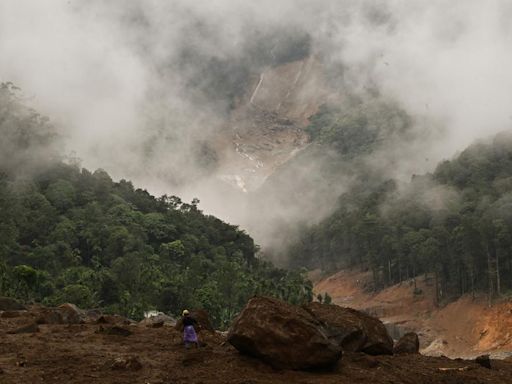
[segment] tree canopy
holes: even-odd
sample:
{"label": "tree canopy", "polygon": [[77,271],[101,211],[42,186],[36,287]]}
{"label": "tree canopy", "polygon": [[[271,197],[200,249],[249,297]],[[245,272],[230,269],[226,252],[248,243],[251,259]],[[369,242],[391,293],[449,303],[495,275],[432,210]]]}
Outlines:
{"label": "tree canopy", "polygon": [[326,270],[334,270],[345,267],[362,267],[373,271],[374,290],[422,275],[428,276],[433,280],[439,301],[450,299],[466,293],[481,291],[488,293],[490,300],[512,288],[512,219],[512,133],[502,133],[490,140],[475,143],[454,159],[442,162],[432,174],[413,176],[409,184],[402,185],[395,181],[376,176],[369,180],[362,177],[348,191],[341,195],[334,212],[321,222],[304,230],[300,238],[289,250],[292,266],[320,267]]}
{"label": "tree canopy", "polygon": [[144,311],[157,310],[178,314],[185,308],[203,307],[209,311],[216,326],[225,326],[253,294],[273,295],[297,303],[310,300],[312,288],[301,272],[278,269],[257,256],[257,246],[247,233],[212,216],[203,214],[199,208],[197,198],[188,204],[175,196],[156,197],[126,180],[114,182],[106,171],[100,169],[91,172],[77,165],[63,162],[59,156],[58,136],[48,120],[22,104],[12,84],[1,84],[0,89],[0,133],[3,137],[0,154],[0,294],[52,305],[70,302],[86,308],[96,307],[135,318],[141,318]]}

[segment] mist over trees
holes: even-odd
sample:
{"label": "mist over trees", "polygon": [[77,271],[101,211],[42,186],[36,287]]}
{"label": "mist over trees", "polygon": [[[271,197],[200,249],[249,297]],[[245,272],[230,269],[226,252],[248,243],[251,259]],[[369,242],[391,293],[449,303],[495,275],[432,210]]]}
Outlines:
{"label": "mist over trees", "polygon": [[[257,293],[277,296],[295,303],[311,300],[312,287],[300,272],[277,269],[268,262],[257,259],[255,243],[247,233],[212,216],[204,215],[198,208],[198,199],[186,204],[175,196],[154,197],[144,190],[135,188],[130,181],[114,182],[106,172],[100,169],[93,172],[58,160],[57,151],[49,151],[56,135],[48,121],[29,109],[24,109],[14,94],[12,85],[1,85],[0,90],[0,126],[7,157],[1,161],[0,189],[0,294],[52,305],[71,302],[85,308],[98,308],[140,319],[144,311],[154,309],[177,314],[184,308],[202,307],[209,311],[216,326],[225,326],[251,296]],[[45,162],[50,152],[55,156],[55,162]]]}
{"label": "mist over trees", "polygon": [[[373,289],[378,290],[391,285],[422,276],[432,280],[435,287],[437,303],[441,303],[467,293],[486,292],[490,301],[512,289],[512,204],[512,133],[501,133],[490,140],[477,142],[453,159],[441,162],[433,173],[413,176],[409,184],[386,178],[384,174],[361,169],[351,188],[339,197],[335,211],[323,221],[304,230],[298,241],[289,248],[290,263],[294,266],[303,266],[333,271],[341,268],[356,267],[371,270],[373,277]],[[371,128],[368,119],[355,119],[359,129],[354,129],[354,121],[335,118],[335,113],[324,108],[312,120],[311,128],[314,138],[344,154],[357,157],[374,148],[377,143],[377,135],[369,135]],[[406,118],[395,120],[396,128],[401,131]],[[337,144],[337,137],[342,137],[341,146]]]}
{"label": "mist over trees", "polygon": [[[346,94],[370,92],[389,102],[396,102],[416,121],[439,122],[446,130],[435,143],[427,140],[423,145],[395,148],[397,161],[388,170],[410,165],[401,176],[431,171],[437,162],[464,148],[476,138],[502,130],[509,121],[511,56],[508,17],[512,10],[509,0],[489,2],[469,0],[447,6],[441,2],[428,2],[337,0],[313,1],[307,0],[257,1],[218,0],[214,2],[146,0],[130,3],[121,0],[77,2],[59,1],[48,3],[21,0],[0,3],[0,55],[8,59],[0,61],[0,81],[13,81],[22,87],[38,110],[50,115],[66,136],[66,143],[89,169],[105,168],[115,179],[127,178],[158,195],[170,191],[190,199],[200,195],[203,209],[248,229],[265,250],[298,233],[287,233],[275,241],[274,233],[303,221],[321,219],[348,182],[323,178],[324,168],[331,168],[329,154],[308,150],[307,170],[328,183],[302,183],[303,177],[284,181],[290,191],[304,191],[304,200],[326,200],[319,216],[308,206],[285,204],[280,187],[262,203],[265,209],[246,209],[254,199],[241,194],[224,204],[227,180],[248,176],[237,166],[237,155],[224,150],[234,136],[241,107],[251,107],[250,99],[259,85],[271,79],[267,72],[287,73],[280,98],[268,104],[270,112],[286,109],[288,96],[300,95],[297,104],[315,99],[300,118],[300,124],[323,103],[337,110]],[[278,220],[261,220],[260,211],[279,214]],[[368,136],[359,137],[362,150],[375,132],[368,131]],[[314,68],[315,74],[302,83],[307,68]],[[340,115],[354,113],[343,106]],[[333,138],[343,147],[344,137]],[[240,126],[250,126],[255,121],[246,121]],[[321,133],[326,141],[330,136],[326,131]]]}
{"label": "mist over trees", "polygon": [[0,83],[0,131],[2,135],[0,142],[0,172],[20,176],[28,174],[59,160],[59,151],[61,147],[61,141],[54,128],[47,117],[43,116],[33,109],[25,106],[18,88],[10,82]]}
{"label": "mist over trees", "polygon": [[[56,2],[51,5],[21,0],[0,4],[0,53],[9,60],[0,61],[0,77],[21,82],[40,107],[57,118],[71,148],[93,169],[100,167],[109,171],[85,171],[75,159],[63,159],[62,140],[48,119],[26,106],[13,83],[0,83],[0,271],[2,292],[28,300],[41,300],[53,305],[63,300],[137,316],[150,307],[177,312],[181,306],[206,306],[220,325],[232,316],[244,299],[254,292],[268,292],[296,302],[310,297],[311,287],[298,272],[278,270],[256,257],[257,248],[246,233],[201,212],[196,201],[187,204],[174,197],[156,197],[124,180],[115,183],[111,178],[129,178],[149,189],[202,197],[204,212],[217,212],[244,225],[263,246],[269,258],[284,265],[332,270],[352,265],[373,271],[374,289],[424,275],[434,280],[439,301],[468,292],[487,291],[490,299],[511,289],[509,190],[509,136],[499,136],[494,142],[476,144],[432,172],[438,161],[467,146],[474,138],[501,130],[510,123],[510,27],[506,15],[512,15],[510,3],[504,0],[489,4],[473,0],[447,7],[440,2],[394,2],[343,0],[316,2],[295,0],[248,2],[225,0],[215,2],[167,1]],[[301,117],[297,129],[311,137],[292,150],[284,163],[274,164],[262,187],[248,193],[236,190],[228,198],[226,177],[240,177],[235,159],[252,157],[234,143],[241,105],[267,118],[293,124],[278,113],[300,83],[308,62],[317,72],[297,95],[318,98]],[[266,111],[251,102],[267,70],[293,65],[302,62],[284,86],[288,90]],[[257,131],[262,120],[254,118],[246,124]],[[223,159],[223,150],[233,151],[232,158]]]}

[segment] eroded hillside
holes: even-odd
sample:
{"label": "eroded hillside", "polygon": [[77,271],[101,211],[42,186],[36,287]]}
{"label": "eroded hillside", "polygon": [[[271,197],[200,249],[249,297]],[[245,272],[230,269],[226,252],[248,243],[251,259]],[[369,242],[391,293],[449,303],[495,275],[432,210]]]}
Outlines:
{"label": "eroded hillside", "polygon": [[360,309],[377,316],[386,323],[391,334],[396,338],[408,331],[415,331],[420,335],[421,350],[423,354],[435,356],[445,355],[453,358],[462,357],[474,357],[486,352],[497,358],[508,357],[512,352],[512,301],[505,299],[497,301],[490,308],[486,297],[481,295],[474,298],[470,295],[466,295],[453,302],[437,307],[435,303],[435,294],[432,280],[423,276],[416,279],[416,295],[413,280],[394,285],[376,293],[371,293],[371,272],[341,271],[331,276],[319,279],[315,286],[315,293],[328,293],[336,304]]}
{"label": "eroded hillside", "polygon": [[308,119],[328,97],[328,92],[323,75],[322,66],[315,58],[310,57],[265,69],[258,75],[254,73],[243,97],[239,99],[227,123],[226,137],[217,140],[217,150],[220,156],[218,173],[220,178],[245,192],[255,190],[277,168],[308,144],[309,139],[304,129],[308,123]]}

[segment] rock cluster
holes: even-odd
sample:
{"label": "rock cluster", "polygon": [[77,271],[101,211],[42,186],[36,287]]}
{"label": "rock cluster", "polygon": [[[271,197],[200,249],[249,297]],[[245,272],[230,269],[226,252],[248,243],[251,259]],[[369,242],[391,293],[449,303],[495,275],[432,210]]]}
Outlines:
{"label": "rock cluster", "polygon": [[[228,333],[228,341],[242,353],[259,358],[277,368],[302,369],[322,368],[336,365],[343,352],[362,352],[369,355],[393,355],[393,340],[389,335],[383,323],[378,319],[359,311],[334,305],[311,303],[302,307],[294,306],[277,299],[265,297],[253,297],[233,323]],[[397,345],[401,353],[417,353],[418,349],[411,334]],[[412,349],[407,343],[412,341]]]}
{"label": "rock cluster", "polygon": [[307,369],[327,367],[334,365],[341,358],[342,352],[340,347],[330,340],[324,327],[320,321],[303,308],[297,307],[276,299],[264,297],[255,297],[250,299],[246,306],[231,326],[228,335],[228,341],[241,352],[261,359],[277,368],[298,369]]}

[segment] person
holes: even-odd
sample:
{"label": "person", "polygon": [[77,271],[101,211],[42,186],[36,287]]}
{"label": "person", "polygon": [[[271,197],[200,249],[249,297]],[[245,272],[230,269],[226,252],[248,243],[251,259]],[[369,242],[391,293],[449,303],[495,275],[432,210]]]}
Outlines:
{"label": "person", "polygon": [[198,349],[199,345],[197,334],[195,328],[197,325],[197,321],[191,316],[189,311],[186,308],[182,313],[183,317],[182,320],[184,329],[183,332],[184,343],[187,350],[193,343]]}

